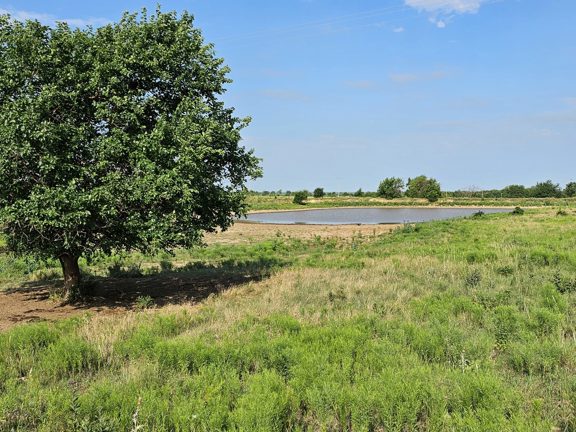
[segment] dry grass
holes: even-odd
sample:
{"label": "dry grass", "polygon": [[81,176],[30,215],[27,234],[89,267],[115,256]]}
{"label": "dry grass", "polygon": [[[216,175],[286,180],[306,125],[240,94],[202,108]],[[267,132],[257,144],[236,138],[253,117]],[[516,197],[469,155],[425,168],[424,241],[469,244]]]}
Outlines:
{"label": "dry grass", "polygon": [[360,234],[364,236],[375,236],[389,232],[398,227],[398,225],[302,225],[263,224],[239,222],[226,231],[207,235],[206,234],[205,239],[206,244],[228,244],[251,243],[268,239],[280,235],[293,238],[309,239],[317,237],[326,238],[349,238]]}

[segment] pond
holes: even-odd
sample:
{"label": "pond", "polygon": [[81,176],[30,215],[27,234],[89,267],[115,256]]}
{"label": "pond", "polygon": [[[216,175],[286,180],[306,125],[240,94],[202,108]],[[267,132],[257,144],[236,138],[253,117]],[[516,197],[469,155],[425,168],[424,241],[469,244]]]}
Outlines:
{"label": "pond", "polygon": [[325,224],[329,225],[348,224],[389,224],[422,222],[470,216],[479,211],[488,214],[510,212],[510,209],[502,208],[333,208],[324,209],[289,211],[279,211],[248,214],[246,220],[254,222],[273,224]]}

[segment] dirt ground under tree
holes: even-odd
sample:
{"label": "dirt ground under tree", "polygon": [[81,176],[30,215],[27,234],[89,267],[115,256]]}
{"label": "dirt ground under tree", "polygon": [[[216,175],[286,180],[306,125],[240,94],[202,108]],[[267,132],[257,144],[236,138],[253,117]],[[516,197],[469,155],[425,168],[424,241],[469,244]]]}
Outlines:
{"label": "dirt ground under tree", "polygon": [[[20,323],[49,320],[50,321],[89,313],[106,315],[124,313],[131,311],[138,307],[138,300],[149,296],[157,308],[165,305],[198,303],[210,295],[216,294],[228,288],[246,283],[261,278],[261,274],[251,274],[241,269],[228,268],[211,268],[180,272],[177,268],[172,272],[167,272],[156,275],[132,279],[106,277],[97,281],[94,296],[90,301],[64,305],[54,293],[59,287],[52,282],[32,282],[0,292],[0,332]],[[278,225],[268,224],[238,223],[225,232],[205,236],[206,244],[232,244],[258,242],[280,235],[288,237],[310,239],[318,236],[324,238],[332,237],[347,238],[360,235],[369,236],[386,233],[394,229],[395,225]]]}

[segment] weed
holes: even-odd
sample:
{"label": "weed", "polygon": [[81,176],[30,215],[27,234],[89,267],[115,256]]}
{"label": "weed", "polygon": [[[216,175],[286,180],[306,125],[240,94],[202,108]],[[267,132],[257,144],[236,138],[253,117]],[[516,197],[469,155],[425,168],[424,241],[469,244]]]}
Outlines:
{"label": "weed", "polygon": [[513,274],[514,272],[513,266],[505,265],[500,267],[499,266],[496,270],[496,273],[503,276],[509,276]]}
{"label": "weed", "polygon": [[479,269],[474,269],[465,276],[464,283],[467,288],[472,288],[476,287],[481,283],[482,279],[482,275]]}
{"label": "weed", "polygon": [[567,293],[576,292],[576,277],[572,277],[566,276],[559,272],[555,272],[552,278],[552,281],[558,292],[563,293]]}
{"label": "weed", "polygon": [[115,263],[108,268],[108,274],[110,277],[123,278],[138,278],[144,275],[141,268],[140,264],[132,264],[127,267],[121,266],[123,265],[119,263]]}
{"label": "weed", "polygon": [[134,307],[138,310],[142,310],[150,308],[154,305],[154,301],[152,297],[148,295],[144,295],[146,296],[138,296],[135,301]]}

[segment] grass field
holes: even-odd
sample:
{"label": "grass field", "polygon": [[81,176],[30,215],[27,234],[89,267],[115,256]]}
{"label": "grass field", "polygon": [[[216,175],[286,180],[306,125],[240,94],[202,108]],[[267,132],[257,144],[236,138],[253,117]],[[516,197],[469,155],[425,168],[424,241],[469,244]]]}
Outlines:
{"label": "grass field", "polygon": [[[82,265],[94,277],[123,274],[128,282],[183,268],[187,272],[235,272],[258,277],[230,287],[197,303],[147,309],[148,303],[131,312],[107,316],[93,314],[54,322],[20,325],[0,334],[0,430],[92,431],[121,430],[170,431],[206,431],[229,430],[256,431],[529,431],[576,431],[576,213],[573,206],[558,215],[558,207],[527,210],[524,215],[501,214],[399,227],[391,233],[369,232],[311,236],[278,231],[249,236],[239,232],[225,241],[212,241],[204,250],[180,251],[175,256],[103,258]],[[5,284],[48,277],[55,264],[13,259],[4,253],[2,279]]]}
{"label": "grass field", "polygon": [[428,206],[451,207],[465,206],[479,207],[576,207],[576,198],[500,198],[496,199],[490,198],[483,199],[479,198],[440,198],[437,202],[431,203],[424,199],[410,198],[403,198],[388,200],[383,198],[347,196],[316,198],[310,196],[304,205],[293,204],[293,196],[275,195],[264,196],[260,195],[250,195],[247,202],[253,211],[317,208],[348,207],[383,206]]}

